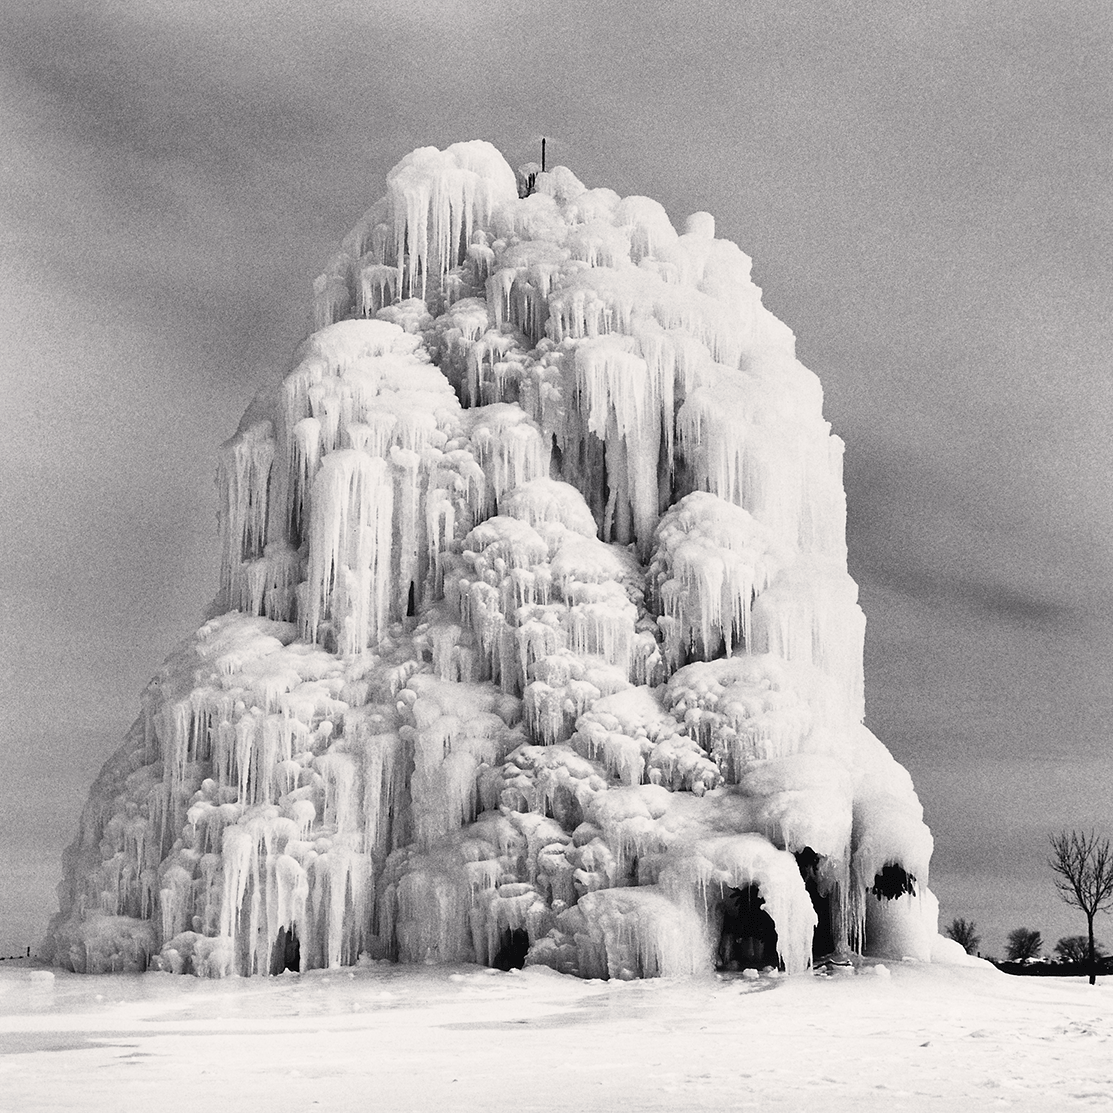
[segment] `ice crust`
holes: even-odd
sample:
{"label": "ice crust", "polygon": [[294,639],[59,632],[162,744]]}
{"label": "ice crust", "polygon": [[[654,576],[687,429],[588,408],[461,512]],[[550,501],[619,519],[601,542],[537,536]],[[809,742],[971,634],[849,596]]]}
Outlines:
{"label": "ice crust", "polygon": [[793,334],[764,308],[746,256],[698,212],[679,235],[658,202],[584,187],[566,167],[533,174],[531,194],[492,145],[476,142],[414,151],[388,175],[387,195],[357,224],[314,287],[315,332],[301,345],[279,387],[260,393],[219,458],[222,576],[211,619],[169,658],[143,695],[141,715],[90,791],[44,953],[78,972],[159,968],[215,976],[350,965],[363,954],[409,962],[506,962],[509,956],[588,978],[694,974],[721,963],[739,893],[758,898],[775,931],[775,962],[791,973],[809,968],[816,948],[931,959],[937,907],[927,887],[931,842],[909,775],[863,725],[863,618],[846,564],[842,445],[823,418],[820,382],[795,359]]}

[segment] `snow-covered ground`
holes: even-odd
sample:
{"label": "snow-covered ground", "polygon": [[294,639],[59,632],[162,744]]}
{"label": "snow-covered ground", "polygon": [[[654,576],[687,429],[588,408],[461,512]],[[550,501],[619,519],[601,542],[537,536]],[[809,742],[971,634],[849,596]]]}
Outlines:
{"label": "snow-covered ground", "polygon": [[213,982],[166,974],[81,977],[14,962],[0,966],[0,1110],[7,1113],[53,1110],[172,1111],[445,1110],[1047,1110],[1113,1107],[1113,986],[1062,979],[1014,978],[992,970],[901,964],[852,976],[583,982],[538,967],[508,974],[474,967],[404,967],[374,964],[351,970]]}

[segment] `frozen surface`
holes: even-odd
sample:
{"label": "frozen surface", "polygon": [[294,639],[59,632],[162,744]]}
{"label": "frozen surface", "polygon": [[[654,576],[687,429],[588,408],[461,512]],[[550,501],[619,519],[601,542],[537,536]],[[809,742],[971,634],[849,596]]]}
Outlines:
{"label": "frozen surface", "polygon": [[0,966],[0,1112],[194,1110],[201,1106],[303,1113],[311,1109],[644,1111],[653,1110],[1066,1110],[1107,1107],[1113,1087],[1113,989],[1065,979],[1011,978],[993,971],[895,962],[881,972],[838,977],[658,979],[633,983],[565,979],[541,968],[505,974],[472,966],[428,968],[376,964],[348,970],[214,983],[164,974],[112,975],[96,980],[12,964]]}
{"label": "frozen surface", "polygon": [[585,978],[631,978],[773,966],[795,974],[827,954],[955,959],[936,934],[937,905],[928,885],[932,840],[909,776],[863,724],[863,615],[846,564],[842,444],[823,417],[820,381],[796,359],[793,333],[764,307],[744,252],[714,235],[713,217],[696,212],[678,232],[658,202],[585,186],[565,167],[519,179],[489,143],[415,150],[388,174],[387,195],[351,230],[313,288],[315,327],[276,385],[257,396],[219,457],[222,584],[208,622],[170,656],[143,695],[141,717],[94,784],[64,870],[60,907],[42,953],[63,969],[93,973],[155,969],[214,977],[353,966],[362,954],[412,963],[538,964]]}

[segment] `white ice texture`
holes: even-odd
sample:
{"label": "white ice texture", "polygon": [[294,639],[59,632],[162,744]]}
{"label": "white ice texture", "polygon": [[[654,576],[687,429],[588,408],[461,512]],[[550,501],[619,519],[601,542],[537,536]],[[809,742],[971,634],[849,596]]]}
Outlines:
{"label": "white ice texture", "polygon": [[95,783],[71,849],[45,954],[77,972],[157,968],[214,976],[353,965],[362,954],[412,963],[542,964],[583,977],[624,978],[770,965],[798,973],[826,954],[931,958],[938,908],[927,887],[932,841],[909,776],[863,724],[863,618],[846,564],[842,445],[822,416],[821,384],[795,357],[793,333],[764,308],[746,256],[698,212],[677,233],[660,203],[586,187],[566,168],[533,173],[532,193],[489,143],[415,150],[387,176],[388,194],[359,221],[314,287],[315,326],[278,386],[259,395],[220,454],[222,581],[211,619],[169,659],[144,693],[140,718]]}

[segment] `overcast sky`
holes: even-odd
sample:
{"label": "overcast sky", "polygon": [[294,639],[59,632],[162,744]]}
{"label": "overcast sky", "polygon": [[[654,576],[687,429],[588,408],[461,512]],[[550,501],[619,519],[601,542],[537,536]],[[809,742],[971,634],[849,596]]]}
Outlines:
{"label": "overcast sky", "polygon": [[[992,954],[1013,926],[1037,927],[1050,943],[1086,924],[1057,901],[1045,863],[1048,831],[1091,823],[1113,834],[1113,485],[1110,261],[1113,257],[1113,26],[1107,2],[743,0],[302,3],[16,0],[0,39],[0,954],[39,942],[87,787],[138,711],[138,692],[174,644],[195,629],[216,586],[215,453],[260,385],[280,375],[307,322],[310,284],[342,236],[383,192],[385,172],[415,146],[490,139],[514,166],[538,157],[540,139],[587,184],[658,198],[678,223],[695,209],[715,213],[718,233],[747,251],[769,307],[797,333],[799,354],[825,384],[825,413],[847,444],[850,562],[867,616],[867,722],[912,773],[937,843],[931,881],[944,915],[974,917]],[[1098,929],[1113,946],[1113,920]]]}

